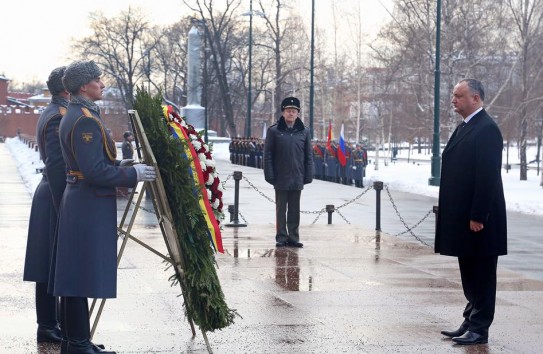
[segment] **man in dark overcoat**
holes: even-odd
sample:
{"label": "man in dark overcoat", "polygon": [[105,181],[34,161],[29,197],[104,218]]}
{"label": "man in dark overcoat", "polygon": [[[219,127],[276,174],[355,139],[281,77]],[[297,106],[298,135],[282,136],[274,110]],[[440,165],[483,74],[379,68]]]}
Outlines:
{"label": "man in dark overcoat", "polygon": [[507,254],[507,231],[506,210],[501,175],[503,140],[501,133],[496,123],[483,108],[484,90],[481,82],[473,79],[463,79],[454,87],[452,102],[455,111],[463,117],[463,122],[453,133],[443,152],[438,215],[435,242],[435,251],[443,255],[458,257],[459,266],[464,294],[468,302],[463,313],[464,321],[457,330],[440,332],[446,336],[451,337],[456,344],[465,345],[487,343],[489,329],[494,317],[496,293],[496,272],[498,256]]}
{"label": "man in dark overcoat", "polygon": [[67,172],[66,180],[67,184],[61,203],[59,222],[54,279],[54,295],[63,297],[67,339],[67,354],[94,353],[115,353],[110,351],[103,351],[90,343],[90,328],[87,298],[116,298],[117,252],[117,226],[116,187],[134,187],[138,181],[152,181],[157,177],[154,167],[141,164],[132,166],[132,160],[116,161],[116,147],[100,115],[100,110],[95,101],[100,100],[105,86],[101,80],[101,71],[93,61],[75,61],[67,67],[63,77],[64,88],[72,95],[67,111],[60,125],[60,141]]}
{"label": "man in dark overcoat", "polygon": [[300,205],[301,192],[305,184],[311,183],[313,179],[313,155],[310,134],[298,116],[300,109],[300,101],[294,97],[286,97],[281,104],[282,115],[277,122],[267,130],[264,152],[264,172],[265,180],[274,186],[275,192],[276,214],[276,247],[288,246],[297,247],[304,247],[299,241]]}
{"label": "man in dark overcoat", "polygon": [[41,180],[34,194],[32,203],[24,268],[23,280],[36,283],[35,294],[35,302],[38,326],[37,335],[37,342],[61,343],[61,335],[58,316],[58,298],[47,292],[54,240],[60,203],[65,186],[65,164],[62,156],[59,137],[59,125],[68,105],[69,94],[65,91],[62,82],[65,66],[54,69],[47,80],[47,86],[51,96],[51,102],[41,114],[37,122],[36,135],[40,157],[44,164]]}

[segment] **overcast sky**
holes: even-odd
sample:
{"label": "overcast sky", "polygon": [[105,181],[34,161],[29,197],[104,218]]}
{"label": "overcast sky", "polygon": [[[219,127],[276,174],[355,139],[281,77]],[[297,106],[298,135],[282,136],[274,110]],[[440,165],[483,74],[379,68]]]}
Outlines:
{"label": "overcast sky", "polygon": [[[115,16],[130,6],[143,8],[151,22],[155,24],[169,25],[188,13],[181,0],[103,0],[81,1],[57,0],[48,1],[38,0],[8,0],[2,2],[2,13],[0,21],[0,73],[12,80],[19,82],[45,81],[51,70],[55,67],[68,64],[69,60],[67,54],[72,39],[90,34],[88,27],[89,21],[88,15],[92,12],[101,11],[108,17]],[[392,0],[316,0],[316,21],[319,27],[329,27],[332,22],[331,7],[332,1],[343,10],[351,11],[358,10],[355,4],[360,3],[364,33],[374,33],[378,25],[390,17],[385,8],[392,9]],[[311,0],[297,0],[299,11],[310,25]],[[246,8],[249,9],[249,0],[242,0],[241,9],[246,2]],[[221,0],[216,0],[217,5]]]}

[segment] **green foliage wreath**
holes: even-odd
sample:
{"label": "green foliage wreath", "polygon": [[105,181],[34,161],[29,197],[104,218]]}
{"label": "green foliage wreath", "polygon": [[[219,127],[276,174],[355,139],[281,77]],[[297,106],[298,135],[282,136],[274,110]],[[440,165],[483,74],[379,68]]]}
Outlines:
{"label": "green foliage wreath", "polygon": [[[211,331],[224,328],[233,323],[237,312],[227,306],[216,271],[214,254],[207,231],[207,225],[198,203],[198,191],[195,187],[195,181],[189,172],[190,168],[190,160],[182,155],[183,147],[186,143],[171,136],[169,132],[163,115],[161,95],[152,96],[142,88],[138,88],[134,107],[138,112],[144,129],[158,164],[181,247],[181,253],[184,259],[185,268],[185,311],[203,331]],[[174,274],[171,279],[174,285],[181,280]]]}

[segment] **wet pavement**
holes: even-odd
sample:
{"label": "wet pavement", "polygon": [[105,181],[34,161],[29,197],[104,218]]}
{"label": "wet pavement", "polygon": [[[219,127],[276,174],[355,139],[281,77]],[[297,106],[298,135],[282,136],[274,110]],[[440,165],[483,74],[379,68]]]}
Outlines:
{"label": "wet pavement", "polygon": [[[539,353],[543,342],[540,335],[543,329],[543,280],[505,266],[505,256],[499,260],[496,319],[490,330],[489,344],[466,347],[455,346],[439,334],[440,329],[455,329],[460,323],[464,302],[456,259],[433,254],[431,248],[413,241],[375,232],[374,190],[358,199],[357,206],[342,212],[350,225],[334,213],[334,225],[327,225],[325,213],[312,225],[317,214],[302,215],[301,240],[305,245],[304,249],[274,248],[273,204],[242,181],[240,209],[249,226],[223,229],[224,255],[217,255],[218,272],[227,302],[242,315],[230,328],[207,334],[214,353]],[[207,353],[201,332],[194,338],[184,317],[179,288],[170,286],[168,279],[171,273],[159,257],[133,242],[128,242],[118,273],[118,298],[107,302],[94,340],[122,353]],[[0,144],[0,298],[0,353],[56,353],[58,346],[37,346],[35,341],[34,284],[21,282],[31,199],[4,144]],[[319,210],[326,204],[342,204],[356,196],[355,188],[317,181],[302,192],[302,210]],[[164,252],[163,238],[152,214],[140,210],[132,234]],[[509,244],[523,250],[536,261],[525,262],[524,266],[537,276],[540,265],[538,234],[526,234],[522,228],[516,232],[521,240]],[[264,194],[273,197],[273,190],[263,180],[261,171],[220,162],[218,169],[225,176],[238,169]],[[423,198],[394,192],[402,209],[421,211],[412,218],[419,220],[432,206]],[[233,198],[233,184],[229,179],[224,204],[230,204]],[[382,225],[384,230],[391,227],[395,215],[383,216]],[[428,220],[426,228],[431,230],[434,222]],[[119,199],[119,211],[126,200]],[[146,208],[152,203],[144,199]]]}

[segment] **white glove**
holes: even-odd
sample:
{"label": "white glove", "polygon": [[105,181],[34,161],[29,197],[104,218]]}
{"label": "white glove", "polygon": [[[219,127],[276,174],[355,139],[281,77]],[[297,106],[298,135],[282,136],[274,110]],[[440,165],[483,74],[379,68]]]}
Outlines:
{"label": "white glove", "polygon": [[153,181],[156,179],[157,175],[155,168],[153,166],[149,166],[144,164],[137,164],[132,166],[136,171],[137,175],[137,180],[138,182],[143,181]]}
{"label": "white glove", "polygon": [[124,167],[128,166],[132,166],[134,164],[134,160],[132,159],[124,159],[120,161],[120,165],[118,166]]}

